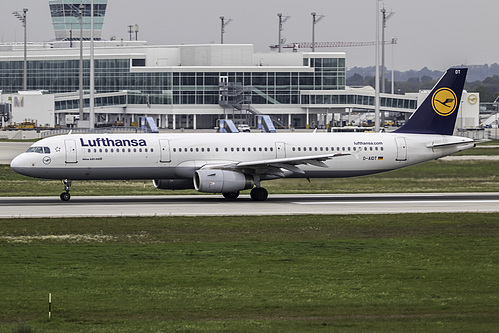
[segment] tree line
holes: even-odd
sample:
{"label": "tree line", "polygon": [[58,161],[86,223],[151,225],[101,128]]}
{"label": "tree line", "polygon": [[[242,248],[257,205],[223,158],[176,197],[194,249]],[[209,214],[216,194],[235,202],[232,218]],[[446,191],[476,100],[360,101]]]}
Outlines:
{"label": "tree line", "polygon": [[[469,68],[467,79],[464,89],[470,92],[479,92],[481,102],[494,102],[499,95],[499,64],[491,65],[464,66]],[[443,73],[440,71],[432,71],[426,68],[419,71],[395,72],[395,82],[394,86],[396,94],[402,94],[431,89],[436,83]],[[375,69],[373,65],[372,67],[362,68],[355,67],[348,71],[346,85],[356,87],[363,86],[370,86],[374,87],[374,73]],[[385,92],[391,92],[391,72],[385,71]]]}

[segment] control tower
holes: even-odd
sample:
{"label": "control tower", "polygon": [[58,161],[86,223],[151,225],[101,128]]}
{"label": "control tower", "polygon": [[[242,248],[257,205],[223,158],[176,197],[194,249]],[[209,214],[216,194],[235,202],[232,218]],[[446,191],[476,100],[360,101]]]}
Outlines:
{"label": "control tower", "polygon": [[[82,18],[83,40],[90,40],[91,31],[91,0],[49,0],[50,9],[56,40],[63,41],[76,40],[80,40],[80,4],[83,5]],[[102,30],[107,4],[107,0],[93,0],[94,6],[94,40],[101,40]]]}

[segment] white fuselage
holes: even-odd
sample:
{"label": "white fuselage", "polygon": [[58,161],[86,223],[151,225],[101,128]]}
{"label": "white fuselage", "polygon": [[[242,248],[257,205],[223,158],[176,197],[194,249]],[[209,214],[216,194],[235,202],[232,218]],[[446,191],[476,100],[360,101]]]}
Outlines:
{"label": "white fuselage", "polygon": [[[327,167],[323,167],[307,164],[299,167],[304,173],[287,172],[286,177],[328,178],[358,176],[396,169],[449,155],[474,146],[469,139],[454,136],[386,133],[242,133],[234,134],[212,133],[193,133],[165,134],[74,134],[47,138],[39,141],[31,146],[43,148],[21,154],[12,161],[11,166],[16,172],[33,177],[49,179],[91,180],[108,179],[191,179],[197,169],[212,165],[223,165],[234,163],[334,154],[343,155],[324,161]],[[434,148],[433,144],[444,144],[448,142],[463,142],[456,144]]]}

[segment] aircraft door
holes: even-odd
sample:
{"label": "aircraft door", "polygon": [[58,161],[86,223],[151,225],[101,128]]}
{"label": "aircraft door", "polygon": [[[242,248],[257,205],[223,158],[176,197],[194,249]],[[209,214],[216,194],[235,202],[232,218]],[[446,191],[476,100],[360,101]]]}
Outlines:
{"label": "aircraft door", "polygon": [[65,162],[68,163],[77,163],[77,153],[76,144],[75,140],[65,140]]}
{"label": "aircraft door", "polygon": [[402,137],[398,138],[395,138],[396,143],[397,147],[397,154],[396,161],[406,161],[407,159],[407,148],[406,139]]}
{"label": "aircraft door", "polygon": [[168,163],[171,162],[171,156],[169,140],[167,139],[161,139],[159,140],[160,144],[160,162],[164,163]]}
{"label": "aircraft door", "polygon": [[276,149],[276,158],[284,158],[286,157],[285,144],[284,142],[277,142],[275,143]]}

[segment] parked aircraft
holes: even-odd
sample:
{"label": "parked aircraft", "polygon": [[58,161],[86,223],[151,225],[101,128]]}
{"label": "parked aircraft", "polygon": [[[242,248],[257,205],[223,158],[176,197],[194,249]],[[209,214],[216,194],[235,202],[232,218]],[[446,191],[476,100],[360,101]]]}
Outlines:
{"label": "parked aircraft", "polygon": [[467,68],[450,68],[442,77],[422,104],[402,127],[392,133],[251,133],[225,134],[221,133],[141,134],[72,134],[47,138],[34,143],[26,152],[16,157],[11,163],[11,168],[18,173],[37,178],[64,180],[65,190],[59,197],[64,201],[70,200],[70,184],[75,180],[112,180],[151,179],[156,188],[173,190],[186,189],[195,189],[200,192],[221,193],[228,199],[236,199],[242,190],[251,189],[251,199],[259,201],[267,200],[268,192],[262,185],[263,181],[285,178],[328,178],[362,176],[392,170],[435,159],[474,147],[474,140],[453,135],[457,115],[466,75]]}

